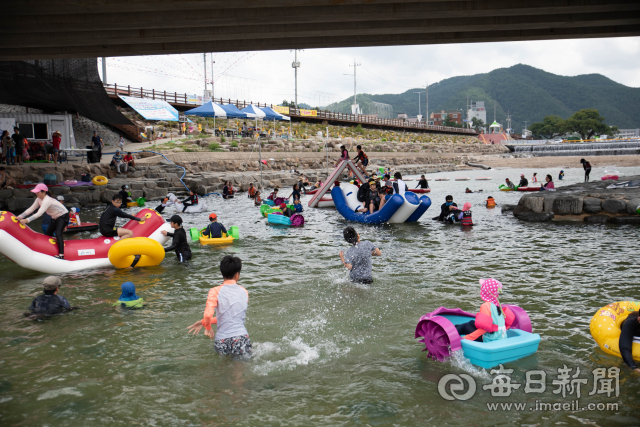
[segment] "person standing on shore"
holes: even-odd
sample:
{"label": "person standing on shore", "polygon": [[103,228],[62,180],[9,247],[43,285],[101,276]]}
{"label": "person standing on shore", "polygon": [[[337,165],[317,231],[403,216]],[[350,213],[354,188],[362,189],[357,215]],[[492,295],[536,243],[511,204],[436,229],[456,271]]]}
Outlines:
{"label": "person standing on shore", "polygon": [[91,139],[94,150],[97,149],[98,153],[97,158],[97,162],[98,164],[101,160],[102,154],[102,149],[104,146],[104,144],[101,138],[98,134],[97,131],[94,131],[94,135]]}
{"label": "person standing on shore", "polygon": [[[15,156],[17,159],[19,165],[22,165],[23,160],[24,142],[24,136],[20,132],[19,127],[14,127],[14,133],[12,137],[15,145]],[[15,164],[15,160],[14,162],[13,164]]]}
{"label": "person standing on shore", "polygon": [[592,168],[590,162],[586,161],[585,159],[581,159],[580,162],[583,166],[585,173],[585,178],[584,182],[589,182],[589,176]]}

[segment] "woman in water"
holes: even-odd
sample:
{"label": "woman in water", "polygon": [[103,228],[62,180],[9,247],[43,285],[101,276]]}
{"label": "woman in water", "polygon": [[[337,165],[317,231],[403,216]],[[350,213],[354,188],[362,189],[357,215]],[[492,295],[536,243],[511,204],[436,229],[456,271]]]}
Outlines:
{"label": "woman in water", "polygon": [[554,184],[552,180],[552,176],[549,174],[547,174],[545,179],[546,183],[543,185],[541,185],[541,191],[548,190],[555,190],[555,188]]}

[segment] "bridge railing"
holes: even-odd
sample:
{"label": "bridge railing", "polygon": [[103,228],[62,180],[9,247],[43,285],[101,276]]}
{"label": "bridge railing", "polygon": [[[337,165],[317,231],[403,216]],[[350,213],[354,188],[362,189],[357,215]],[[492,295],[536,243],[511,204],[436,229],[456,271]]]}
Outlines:
{"label": "bridge railing", "polygon": [[[399,127],[408,129],[442,131],[468,134],[473,137],[478,133],[473,129],[431,125],[421,122],[412,122],[401,119],[386,119],[365,115],[358,115],[341,113],[322,110],[308,110],[289,108],[289,115],[301,118],[336,120],[352,122],[358,124],[367,124]],[[105,91],[109,94],[117,96],[124,96],[165,101],[169,103],[198,106],[202,104],[185,93],[169,92],[152,89],[136,88],[115,84],[104,84]],[[218,104],[232,104],[241,109],[253,104],[258,107],[268,107],[274,109],[274,104],[218,98],[214,98],[210,100]],[[309,112],[315,112],[315,115],[310,115]]]}

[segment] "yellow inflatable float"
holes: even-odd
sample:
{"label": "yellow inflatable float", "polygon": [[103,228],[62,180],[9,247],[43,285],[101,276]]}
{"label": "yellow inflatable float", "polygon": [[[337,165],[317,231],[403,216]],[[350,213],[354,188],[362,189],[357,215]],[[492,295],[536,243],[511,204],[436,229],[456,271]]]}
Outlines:
{"label": "yellow inflatable float", "polygon": [[92,183],[97,186],[105,185],[108,183],[108,179],[104,176],[96,176],[92,179]]}
{"label": "yellow inflatable float", "polygon": [[136,237],[119,241],[110,248],[108,254],[109,261],[118,269],[130,267],[142,267],[159,265],[163,260],[165,256],[164,247],[158,242],[152,239],[144,237]]}
{"label": "yellow inflatable float", "polygon": [[[590,332],[595,341],[603,351],[609,354],[621,357],[619,349],[619,340],[621,332],[621,324],[630,314],[640,309],[640,302],[624,301],[612,303],[598,310],[592,318],[590,324]],[[632,345],[632,355],[634,360],[640,361],[640,343],[634,342]]]}
{"label": "yellow inflatable float", "polygon": [[234,241],[239,239],[239,230],[237,226],[231,226],[228,231],[228,233],[222,233],[222,238],[211,238],[207,237],[202,234],[205,229],[199,231],[195,228],[190,228],[190,233],[193,241],[197,240],[203,245],[223,245],[232,244]]}

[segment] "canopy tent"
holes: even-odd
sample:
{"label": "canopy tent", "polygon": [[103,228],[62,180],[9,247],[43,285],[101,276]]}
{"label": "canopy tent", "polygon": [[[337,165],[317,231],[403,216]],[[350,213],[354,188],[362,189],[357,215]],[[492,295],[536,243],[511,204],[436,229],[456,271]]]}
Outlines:
{"label": "canopy tent", "polygon": [[227,118],[252,118],[256,117],[256,115],[251,113],[241,111],[233,104],[226,104],[222,105],[219,105],[226,113]]}
{"label": "canopy tent", "polygon": [[266,117],[266,119],[271,120],[286,120],[290,121],[292,119],[288,116],[283,115],[268,107],[261,107],[260,109],[265,113]]}
{"label": "canopy tent", "polygon": [[212,102],[209,102],[193,109],[189,110],[184,113],[186,115],[193,115],[203,117],[217,117],[226,118],[227,114],[225,110],[219,105]]}
{"label": "canopy tent", "polygon": [[252,104],[239,111],[244,112],[250,114],[254,114],[255,119],[256,118],[260,118],[262,119],[266,117],[266,113],[259,108],[254,106],[253,104]]}

